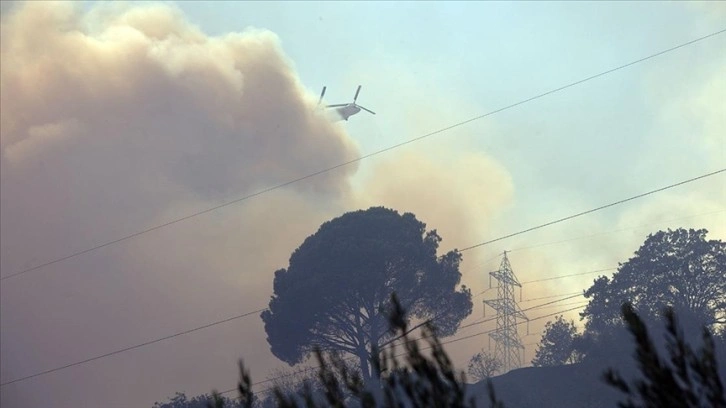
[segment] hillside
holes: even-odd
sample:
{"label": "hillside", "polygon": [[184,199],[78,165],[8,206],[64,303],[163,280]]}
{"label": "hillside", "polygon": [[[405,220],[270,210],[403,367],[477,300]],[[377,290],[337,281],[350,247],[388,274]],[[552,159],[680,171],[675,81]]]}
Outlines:
{"label": "hillside", "polygon": [[[511,371],[506,374],[491,378],[497,397],[504,402],[507,408],[546,408],[615,407],[617,402],[621,397],[617,391],[607,385],[601,380],[603,368],[582,364],[569,365],[550,367],[528,367]],[[488,397],[486,380],[469,386],[469,392],[476,395],[478,406],[483,407],[488,406]]]}

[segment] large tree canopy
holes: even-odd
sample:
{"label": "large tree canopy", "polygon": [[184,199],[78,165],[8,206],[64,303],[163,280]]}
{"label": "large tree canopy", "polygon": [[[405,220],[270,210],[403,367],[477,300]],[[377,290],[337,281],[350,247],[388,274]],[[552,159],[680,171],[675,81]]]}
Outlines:
{"label": "large tree canopy", "polygon": [[559,314],[554,321],[548,321],[545,326],[543,334],[537,349],[535,357],[532,361],[532,365],[536,367],[561,365],[580,362],[582,356],[576,351],[574,342],[578,339],[577,327],[574,322],[565,320],[563,316]]}
{"label": "large tree canopy", "polygon": [[394,291],[407,313],[406,319],[432,319],[441,336],[453,335],[461,321],[472,311],[471,292],[464,286],[457,288],[461,277],[459,270],[461,255],[455,250],[438,257],[437,250],[441,239],[434,230],[426,232],[425,224],[419,221],[410,213],[400,214],[393,210],[379,207],[366,210],[351,212],[325,223],[292,254],[288,268],[275,271],[274,292],[267,311],[262,314],[268,341],[275,356],[292,365],[303,361],[316,346],[324,350],[347,352],[359,357],[362,374],[367,379],[370,375],[368,362],[372,349],[390,339],[386,314],[390,307],[390,296]]}
{"label": "large tree canopy", "polygon": [[623,303],[629,302],[645,320],[658,318],[666,306],[673,307],[684,322],[708,326],[714,329],[726,322],[726,244],[719,240],[706,240],[707,229],[669,230],[649,235],[643,244],[627,262],[621,264],[611,279],[599,277],[584,295],[591,299],[581,316],[587,318],[586,333],[591,335],[605,332],[610,328],[621,325],[620,308]]}

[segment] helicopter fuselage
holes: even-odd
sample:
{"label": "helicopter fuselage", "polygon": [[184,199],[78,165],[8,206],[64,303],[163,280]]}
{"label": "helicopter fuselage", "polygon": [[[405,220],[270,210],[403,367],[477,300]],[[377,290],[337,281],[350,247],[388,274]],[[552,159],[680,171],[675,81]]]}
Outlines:
{"label": "helicopter fuselage", "polygon": [[[330,116],[333,121],[343,120],[347,121],[349,117],[358,113],[362,110],[364,110],[374,115],[376,113],[364,107],[357,105],[356,102],[361,89],[360,84],[357,89],[352,102],[350,103],[345,103],[329,105],[325,105],[325,107],[330,109],[334,109],[335,114]],[[323,87],[318,104],[319,106],[322,101],[327,87]]]}
{"label": "helicopter fuselage", "polygon": [[336,108],[336,110],[338,114],[342,119],[347,121],[349,117],[358,113],[361,109],[357,106],[354,104],[348,104],[342,107]]}

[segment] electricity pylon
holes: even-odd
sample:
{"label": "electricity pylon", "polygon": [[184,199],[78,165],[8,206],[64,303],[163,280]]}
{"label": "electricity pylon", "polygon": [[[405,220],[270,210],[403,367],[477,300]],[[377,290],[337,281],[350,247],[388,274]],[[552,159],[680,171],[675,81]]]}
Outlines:
{"label": "electricity pylon", "polygon": [[495,341],[495,356],[502,364],[502,374],[522,366],[522,358],[520,352],[525,350],[517,331],[518,320],[529,321],[517,303],[514,294],[514,286],[522,288],[511,267],[505,250],[499,270],[490,272],[490,288],[492,277],[498,281],[498,290],[497,299],[491,300],[484,300],[485,305],[492,307],[497,313],[497,320],[496,330],[488,335]]}

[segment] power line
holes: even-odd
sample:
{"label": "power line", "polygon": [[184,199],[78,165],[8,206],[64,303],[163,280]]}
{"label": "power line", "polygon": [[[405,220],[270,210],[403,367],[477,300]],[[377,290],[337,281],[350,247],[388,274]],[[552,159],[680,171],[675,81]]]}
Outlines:
{"label": "power line", "polygon": [[[320,368],[319,364],[318,366],[314,366],[305,368],[304,369],[259,381],[250,385],[253,387],[262,384],[275,381],[275,380],[303,373],[309,371],[315,370]],[[444,345],[464,340],[483,335],[493,332],[493,330],[486,331],[447,341],[441,342],[441,345]],[[582,308],[582,306],[580,306],[537,317],[529,320],[534,321],[557,315]],[[256,392],[254,394],[261,394],[272,390],[276,387],[272,386]],[[220,394],[225,394],[233,392],[237,390],[237,387],[220,392]],[[426,337],[424,336],[417,338],[414,341],[422,340]],[[429,349],[431,347],[422,347],[421,351]],[[399,357],[407,353],[402,353],[395,356]],[[351,357],[345,360],[352,360],[356,357]],[[517,325],[524,323],[524,321],[517,323]]]}
{"label": "power line", "polygon": [[568,242],[595,237],[597,236],[620,232],[631,230],[638,229],[655,225],[661,225],[672,222],[679,221],[701,217],[709,215],[717,214],[726,212],[726,210],[721,210],[698,214],[685,217],[676,218],[648,224],[643,224],[636,226],[629,227],[587,235],[556,241],[532,245],[508,250],[508,252],[513,252],[525,250]]}
{"label": "power line", "polygon": [[[0,384],[0,387],[23,381],[55,372],[80,365],[140,348],[177,337],[215,326],[221,324],[247,317],[260,313],[269,308],[261,308],[256,310],[247,312],[190,329],[127,347],[75,362],[43,371],[19,378]],[[475,322],[458,328],[461,329],[475,325],[484,323],[489,320]],[[530,310],[537,307],[523,309]],[[485,292],[474,296],[477,297]],[[560,300],[566,300],[570,298],[565,298]],[[585,272],[589,274],[594,272]],[[538,300],[536,299],[528,299],[531,300]]]}
{"label": "power line", "polygon": [[[566,297],[562,299],[559,299],[555,301],[549,302],[531,307],[522,310],[523,312],[540,308],[544,306],[549,305],[577,297],[582,296],[580,293],[579,295]],[[495,317],[491,317],[479,320],[459,327],[458,330],[460,330],[481,324],[496,320],[496,315]]]}
{"label": "power line", "polygon": [[[268,308],[261,308],[256,310],[250,311],[230,317],[219,320],[190,329],[134,345],[89,358],[62,366],[42,371],[34,374],[19,378],[0,384],[1,387],[14,383],[24,381],[29,379],[87,363],[136,349],[167,340],[183,335],[191,333],[225,323],[254,315],[268,310]],[[301,296],[297,296],[298,301],[309,296]],[[332,283],[328,282],[328,287],[332,286]]]}
{"label": "power line", "polygon": [[[61,370],[90,362],[153,344],[214,326],[256,314],[269,309],[262,308],[256,310],[244,313],[190,329],[152,340],[89,358],[62,366],[50,369],[3,383],[0,386],[4,386]],[[573,274],[554,276],[538,280],[521,282],[526,284],[588,274],[617,269],[615,268],[610,268]],[[525,302],[550,298],[569,295],[566,294],[562,295],[555,295],[523,300]],[[462,329],[489,321],[490,320],[482,320],[466,325],[462,326],[458,329]],[[473,296],[477,298],[493,288],[489,288]],[[580,292],[576,292],[572,294],[580,294]],[[561,299],[562,300],[570,299],[569,298]],[[523,309],[530,310],[533,308]],[[496,257],[490,259],[495,259]]]}
{"label": "power line", "polygon": [[[601,269],[590,271],[571,274],[560,275],[556,275],[545,278],[535,280],[525,281],[521,282],[521,286],[522,285],[541,282],[546,281],[555,280],[569,277],[587,275],[592,274],[609,271],[617,270],[617,268],[604,268],[606,269]],[[473,296],[477,297],[482,295],[493,288],[489,288]],[[530,299],[519,302],[525,302],[531,300],[544,299],[542,298],[535,299]],[[556,297],[559,295],[553,295],[552,297]]]}
{"label": "power line", "polygon": [[[290,373],[267,379],[251,384],[251,386],[255,386],[276,380],[282,378],[295,375],[320,368],[318,365],[313,367],[309,367]],[[568,300],[577,296],[571,296],[566,298],[534,306],[529,308],[523,309],[523,311],[535,310],[561,301]],[[497,317],[492,317],[484,320],[475,322],[464,326],[460,326],[458,330],[495,320]],[[398,338],[388,341],[385,345],[393,344],[397,340],[403,337],[399,336]],[[553,315],[549,315],[545,316],[541,316],[530,320],[532,321],[539,320],[545,317],[549,317]],[[561,311],[555,314],[564,313],[568,311],[579,309],[580,307]],[[271,387],[264,390],[256,392],[259,393],[273,389],[275,387]],[[222,394],[231,392],[237,389],[233,389],[222,392]],[[415,339],[415,340],[419,340],[426,338],[422,336]],[[453,341],[441,342],[445,344]],[[356,358],[352,357],[347,360],[352,360]],[[517,324],[525,323],[523,321]],[[476,335],[482,335],[480,333]],[[410,329],[407,334],[411,331]],[[427,349],[425,348],[421,350]]]}
{"label": "power line", "polygon": [[[118,350],[59,367],[48,370],[0,384],[0,387],[50,373],[82,364],[152,344],[213,326],[242,318],[260,312],[267,310],[267,308],[263,308],[254,311],[235,316],[171,335]],[[521,282],[526,284],[551,280],[574,276],[584,275],[613,270],[617,268],[610,268],[573,274],[554,276],[537,280]],[[678,185],[722,172],[726,169],[717,172],[702,176],[654,191],[658,191]],[[460,329],[486,322],[487,321],[479,321],[471,324],[460,327]],[[512,236],[511,235],[489,241],[494,242]],[[474,296],[476,297],[482,295],[490,289],[488,289]],[[529,299],[524,301],[538,300],[543,298]],[[460,250],[461,252],[475,247],[471,247]],[[638,196],[642,196],[653,192],[649,192]],[[529,231],[539,227],[535,227],[525,231]],[[556,297],[556,295],[549,297]]]}
{"label": "power line", "polygon": [[[524,309],[521,311],[526,311],[543,308],[559,302],[583,296],[583,292],[572,292],[572,293],[553,295],[522,300],[526,302],[564,296],[566,297],[556,300]],[[608,268],[572,274],[554,276],[537,280],[521,282],[523,284],[532,283],[583,275],[615,270],[618,268]],[[577,305],[579,306],[565,310],[532,319],[530,321],[540,320],[544,318],[579,309],[586,305],[589,301],[575,302],[566,304],[567,305]],[[268,379],[257,382],[251,385],[254,386],[273,381],[277,379],[302,373],[319,368],[320,367],[309,367],[299,371]],[[496,317],[486,318],[466,325],[460,326],[458,330],[493,321]],[[442,343],[445,344],[489,333],[490,331],[479,333]],[[708,215],[724,211],[716,211],[709,213],[676,219],[670,221],[692,218],[703,215]],[[275,387],[271,387],[255,392],[258,394],[270,391]],[[477,297],[483,294],[493,288],[489,288],[474,296]],[[221,392],[223,394],[235,391],[236,388]],[[390,344],[399,339],[394,339],[385,344]],[[524,346],[535,345],[539,343],[531,343]],[[619,232],[623,230],[606,232],[606,233]],[[711,174],[711,175],[722,172],[726,169]],[[491,261],[499,256],[490,259],[484,262]],[[518,250],[532,248],[527,247]],[[564,242],[563,240],[555,243]],[[700,178],[706,177],[702,175]]]}
{"label": "power line", "polygon": [[[638,229],[655,225],[661,225],[672,222],[696,218],[710,215],[724,213],[726,209],[691,215],[684,217],[675,218],[654,223],[644,224],[622,228],[616,230],[604,231],[592,234],[543,243],[512,249],[508,249],[507,252],[514,252],[527,250],[540,247],[554,245],[603,235]],[[467,268],[464,272],[470,272],[487,264],[493,260],[499,258],[500,254]],[[493,288],[489,288],[481,292],[475,296],[478,296]],[[588,272],[582,273],[587,274]]]}
{"label": "power line", "polygon": [[[87,363],[107,357],[115,355],[167,340],[183,335],[191,333],[225,323],[254,315],[268,310],[268,308],[261,308],[219,320],[193,328],[134,345],[89,358],[62,366],[46,370],[30,375],[0,384],[1,387],[17,382],[20,382],[29,379]],[[296,300],[302,300],[310,297],[307,295],[298,295]],[[332,282],[327,282],[327,289],[332,289]],[[320,289],[326,289],[325,287]]]}
{"label": "power line", "polygon": [[522,282],[521,285],[532,283],[554,280],[560,279],[568,277],[578,276],[591,274],[603,272],[617,270],[617,268],[607,268],[603,269],[591,271],[572,274],[553,276],[546,278]]}
{"label": "power line", "polygon": [[611,203],[602,206],[565,217],[523,230],[501,237],[473,245],[459,250],[459,252],[462,252],[473,249],[529,232],[588,214],[640,198],[692,182],[722,173],[726,172],[726,168],[719,170],[686,180],[663,187],[653,190]]}
{"label": "power line", "polygon": [[579,295],[574,295],[553,301],[548,302],[534,306],[524,309],[523,310],[523,311],[527,311],[536,309],[540,308],[544,306],[551,305],[562,301],[571,299],[582,296],[581,294],[577,294]]}
{"label": "power line", "polygon": [[475,297],[476,297],[480,296],[484,294],[490,290],[494,289],[496,287],[490,287],[486,289],[475,295]]}
{"label": "power line", "polygon": [[249,312],[239,315],[221,320],[191,329],[180,332],[167,336],[128,347],[110,352],[83,360],[40,372],[34,374],[19,378],[0,384],[0,387],[23,381],[55,372],[90,362],[136,349],[149,345],[204,329],[209,327],[228,322],[261,312],[266,309],[261,309],[255,311]]}
{"label": "power line", "polygon": [[[446,342],[442,342],[441,344],[448,344],[464,340],[493,332],[495,330],[488,330],[490,331],[485,331],[460,338],[451,340]],[[530,322],[557,315],[571,311],[577,310],[582,308],[582,306],[579,306],[568,309],[535,318],[529,320]],[[519,325],[527,321],[523,321],[516,324]]]}
{"label": "power line", "polygon": [[[672,219],[661,222],[648,224],[644,224],[637,226],[602,232],[594,234],[545,243],[539,244],[507,250],[507,252],[512,252],[526,250],[543,246],[554,245],[571,241],[630,230],[655,225],[660,225],[664,223],[689,219],[726,212],[725,209],[716,211]],[[547,278],[537,280],[520,282],[525,284],[558,279],[568,277],[591,274],[605,271],[616,270],[617,268],[604,269],[573,274],[565,275],[559,275]],[[499,254],[467,269],[468,272],[480,267],[499,257]],[[554,295],[532,299],[521,300],[520,303],[529,301],[555,297],[560,295]],[[482,291],[474,296],[477,297],[482,295],[493,288],[493,286]]]}
{"label": "power line", "polygon": [[[531,301],[549,299],[557,297],[564,297],[553,301],[523,309],[522,308],[521,312],[537,309],[543,306],[554,304],[562,301],[584,296],[584,294],[581,290],[580,292],[575,292],[563,294],[547,296],[523,300],[519,303]],[[617,268],[611,268],[607,269],[603,269],[573,274],[562,275],[554,276],[540,280],[523,282],[521,284],[529,283],[533,283],[542,281],[551,280],[574,276],[589,274],[616,269]],[[458,330],[463,329],[495,320],[495,316],[490,318],[482,319],[459,327]],[[490,288],[472,297],[478,297],[485,293],[489,290],[494,288]],[[394,339],[384,344],[389,344],[399,339]],[[429,320],[436,320],[439,317],[435,317]],[[414,328],[414,329],[421,326],[421,325]]]}
{"label": "power line", "polygon": [[[0,387],[50,373],[107,357],[155,343],[224,323],[267,310],[265,307],[257,310],[228,318],[188,330],[146,342],[80,361],[63,366],[47,370],[28,376],[19,378],[5,383],[0,384]],[[580,213],[554,221],[534,227],[512,234],[462,249],[461,252],[481,246],[543,227],[618,204],[661,191],[724,172],[726,168],[718,171],[687,180],[658,189],[654,190],[594,209]],[[532,283],[568,277],[607,271],[617,269],[615,268],[608,268],[599,270],[567,275],[562,275],[531,281],[523,282],[523,284],[528,283]],[[483,291],[480,295],[487,291]]]}
{"label": "power line", "polygon": [[[110,352],[58,367],[42,371],[34,374],[19,378],[0,384],[0,387],[23,381],[40,376],[87,363],[100,359],[136,349],[187,334],[208,328],[214,326],[236,320],[269,310],[269,308],[262,308],[256,310],[247,312],[190,329],[138,344],[120,349]],[[298,299],[302,299],[304,296],[298,296]]]}
{"label": "power line", "polygon": [[2,280],[14,277],[52,265],[105,247],[110,246],[201,215],[241,202],[305,180],[386,152],[430,137],[527,103],[581,84],[645,61],[724,33],[726,29],[718,31],[675,46],[602,72],[536,95],[520,101],[431,132],[379,150],[363,155],[351,160],[275,185],[227,202],[160,224],[142,230],[56,259],[16,272],[0,278]]}
{"label": "power line", "polygon": [[535,298],[526,299],[519,302],[522,303],[536,300],[540,300],[553,298],[563,296],[573,295],[578,294],[583,295],[583,292],[579,291],[581,292],[570,292],[572,293],[554,295],[546,296]]}
{"label": "power line", "polygon": [[556,307],[560,307],[574,305],[580,305],[584,306],[588,304],[590,302],[586,300],[584,301],[581,300],[581,301],[565,303],[560,305],[554,305],[544,306],[537,309],[546,309]]}
{"label": "power line", "polygon": [[[152,340],[141,343],[78,361],[22,377],[0,384],[0,387],[23,381],[87,363],[133,350],[170,339],[201,330],[217,325],[253,315],[267,310],[267,308],[263,308],[220,320],[190,329]],[[556,302],[548,302],[548,303],[529,308],[523,310],[530,310]],[[460,329],[476,324],[484,323],[487,321],[480,321],[469,325],[460,327]],[[564,298],[557,301],[566,300],[570,298]]]}
{"label": "power line", "polygon": [[[544,307],[560,302],[574,298],[582,296],[582,293],[575,296],[571,296],[537,305],[527,308],[521,310],[522,312],[527,311],[538,309]],[[458,329],[459,331],[470,327],[486,323],[497,319],[497,317],[495,316],[476,321],[465,325],[460,326]],[[399,340],[403,337],[399,335],[399,337],[389,341],[384,344],[385,345],[391,344],[398,340]],[[415,329],[423,325],[421,324],[413,328]],[[407,334],[411,332],[414,329],[407,331]],[[424,337],[420,337],[414,340],[419,340]],[[435,320],[435,318],[430,320]]]}

